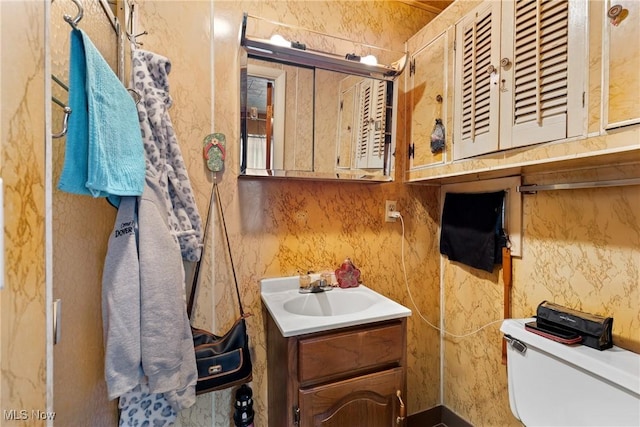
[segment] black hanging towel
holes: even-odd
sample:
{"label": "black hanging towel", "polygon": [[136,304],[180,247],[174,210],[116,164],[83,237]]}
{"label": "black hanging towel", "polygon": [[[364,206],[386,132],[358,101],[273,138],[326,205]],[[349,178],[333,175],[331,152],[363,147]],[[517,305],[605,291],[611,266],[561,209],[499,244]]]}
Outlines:
{"label": "black hanging towel", "polygon": [[492,272],[496,262],[501,262],[496,257],[496,250],[500,240],[496,232],[502,228],[496,226],[501,218],[502,207],[504,201],[505,191],[488,193],[446,193],[442,217],[440,244],[440,253],[448,256],[449,260],[459,262],[472,267]]}

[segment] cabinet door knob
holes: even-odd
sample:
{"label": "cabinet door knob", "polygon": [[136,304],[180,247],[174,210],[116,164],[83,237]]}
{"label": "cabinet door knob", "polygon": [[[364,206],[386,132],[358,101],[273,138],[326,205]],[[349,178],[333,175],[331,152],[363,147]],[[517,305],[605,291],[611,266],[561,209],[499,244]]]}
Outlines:
{"label": "cabinet door knob", "polygon": [[490,75],[496,72],[496,70],[495,66],[491,65],[490,64],[487,68],[487,74]]}
{"label": "cabinet door knob", "polygon": [[608,11],[608,17],[612,19],[614,19],[618,17],[623,10],[623,7],[620,5],[613,5]]}
{"label": "cabinet door knob", "polygon": [[511,64],[511,62],[509,58],[503,58],[500,63],[500,64],[502,68],[506,68],[510,66]]}
{"label": "cabinet door knob", "polygon": [[629,11],[622,6],[618,4],[613,6],[608,10],[607,14],[610,19],[612,25],[616,26],[620,24],[628,15]]}

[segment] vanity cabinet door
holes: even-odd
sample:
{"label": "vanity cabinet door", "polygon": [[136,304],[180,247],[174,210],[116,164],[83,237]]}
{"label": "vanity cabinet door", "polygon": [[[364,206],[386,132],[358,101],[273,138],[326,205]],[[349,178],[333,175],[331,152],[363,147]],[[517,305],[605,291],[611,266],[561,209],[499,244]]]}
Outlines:
{"label": "vanity cabinet door", "polygon": [[404,414],[397,392],[404,396],[406,392],[406,318],[397,319],[283,338],[272,316],[267,313],[267,358],[269,427],[298,427],[321,426],[351,427],[404,426],[403,422],[396,424],[397,417]]}
{"label": "vanity cabinet door", "polygon": [[398,391],[403,391],[403,368],[396,368],[385,371],[307,389],[301,389],[299,393],[300,427],[388,427],[402,425],[397,423],[397,418],[400,414],[400,401],[397,396]]}
{"label": "vanity cabinet door", "polygon": [[[604,128],[608,129],[631,124],[640,123],[640,55],[638,51],[640,44],[640,2],[635,0],[606,1],[606,10],[603,18],[604,32],[603,60],[604,72],[604,110],[603,122]],[[609,11],[615,15],[618,10],[619,12],[616,18],[607,17]]]}
{"label": "vanity cabinet door", "polygon": [[409,151],[409,170],[415,170],[422,167],[443,162],[446,148],[432,152],[431,147],[431,137],[436,119],[441,119],[446,131],[448,124],[446,120],[446,102],[447,96],[446,89],[447,67],[447,33],[444,32],[413,55],[411,59],[410,72],[409,112],[410,128],[411,133]]}

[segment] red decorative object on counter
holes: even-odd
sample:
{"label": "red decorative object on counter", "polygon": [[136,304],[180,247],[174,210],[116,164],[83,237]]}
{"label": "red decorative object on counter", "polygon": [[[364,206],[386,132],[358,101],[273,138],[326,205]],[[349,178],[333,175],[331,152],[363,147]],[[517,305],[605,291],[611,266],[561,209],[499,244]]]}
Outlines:
{"label": "red decorative object on counter", "polygon": [[360,282],[360,270],[355,267],[355,266],[348,257],[339,268],[335,270],[335,275],[339,285],[342,288],[357,287]]}

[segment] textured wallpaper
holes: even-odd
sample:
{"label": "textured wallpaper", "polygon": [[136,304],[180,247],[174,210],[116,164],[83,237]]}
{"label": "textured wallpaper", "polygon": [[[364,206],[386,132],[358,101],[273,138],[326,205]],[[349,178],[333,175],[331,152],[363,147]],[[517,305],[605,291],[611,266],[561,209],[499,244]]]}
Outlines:
{"label": "textured wallpaper", "polygon": [[0,291],[0,407],[2,420],[0,424],[10,426],[24,424],[20,417],[26,417],[33,426],[37,422],[32,415],[32,410],[46,412],[46,363],[45,352],[46,334],[45,323],[45,169],[44,136],[46,131],[44,98],[45,86],[44,60],[45,56],[44,26],[45,6],[43,2],[1,2],[0,7],[0,37],[2,41],[1,81],[0,88],[2,111],[0,118],[0,167],[4,188],[4,222],[5,256],[4,289]]}
{"label": "textured wallpaper", "polygon": [[[423,26],[414,10],[400,9],[389,11],[383,2],[372,2],[370,8],[355,7],[359,2],[215,2],[212,11],[206,2],[192,2],[189,8],[178,7],[176,2],[145,2],[141,4],[140,26],[151,34],[144,37],[145,47],[172,58],[171,90],[175,100],[172,116],[202,208],[207,205],[211,176],[204,170],[199,150],[203,135],[213,131],[226,133],[228,154],[225,172],[218,175],[244,307],[255,315],[248,321],[255,365],[253,386],[258,424],[266,424],[266,346],[258,282],[261,278],[296,274],[300,271],[333,268],[349,255],[363,272],[365,284],[415,310],[409,321],[408,354],[408,407],[410,415],[443,403],[476,425],[503,425],[516,422],[509,411],[505,368],[500,364],[501,338],[497,323],[468,338],[446,338],[444,342],[443,401],[440,397],[440,335],[420,318],[407,295],[400,251],[402,225],[383,222],[383,200],[396,200],[405,220],[405,256],[409,287],[422,314],[432,323],[439,324],[441,279],[446,329],[460,335],[502,317],[502,294],[501,271],[480,274],[444,260],[442,273],[437,243],[440,208],[438,188],[402,184],[403,128],[399,125],[396,183],[371,185],[251,180],[238,180],[238,98],[237,41],[242,12],[358,38],[397,48]],[[573,193],[543,194],[525,199],[523,258],[514,260],[514,316],[529,316],[540,298],[534,286],[555,288],[557,281],[570,279],[552,276],[529,278],[526,271],[536,271],[540,256],[550,257],[564,238],[558,228],[549,228],[543,233],[534,223],[537,213],[545,210],[570,224],[580,223],[577,206],[596,207],[611,190],[589,190],[583,200],[575,201]],[[237,316],[232,274],[222,240],[222,231],[217,220],[208,237],[214,248],[209,254],[196,317],[198,324],[223,332]],[[182,425],[228,425],[233,401],[231,392],[225,391],[199,397],[198,406],[181,414]],[[617,260],[616,241],[597,243],[585,236],[584,246],[571,251],[600,252]],[[619,341],[637,334],[638,326],[620,316]],[[575,299],[557,300],[569,304],[583,300],[590,289],[572,277]],[[621,217],[618,228],[637,227],[637,215]],[[628,264],[626,284],[632,287],[638,270]],[[592,278],[608,267],[597,262],[588,267]],[[607,288],[614,294],[627,294],[618,280]],[[625,253],[626,260],[637,258],[637,243]],[[620,190],[633,201],[634,188]],[[601,313],[605,308],[595,303],[587,308]],[[607,213],[592,219],[599,222],[611,216]],[[546,204],[545,199],[556,197],[558,202]],[[398,102],[403,106],[404,94],[401,90]],[[207,45],[213,36],[213,50]],[[547,263],[560,262],[555,256]],[[538,239],[544,244],[535,250]]]}
{"label": "textured wallpaper", "polygon": [[[614,344],[640,353],[640,192],[637,186],[540,192],[534,195],[523,195],[523,252],[521,258],[513,258],[512,316],[518,318],[534,316],[538,303],[546,300],[581,311],[614,318]],[[448,337],[445,341],[444,404],[475,425],[492,426],[521,425],[511,414],[508,401],[506,366],[501,364],[501,342],[500,323],[496,323],[474,335],[461,339]],[[446,329],[457,334],[464,334],[502,317],[503,285],[501,267],[489,274],[445,260],[444,276],[445,296],[444,304]],[[528,183],[580,182],[598,179],[596,175],[575,172],[527,177]],[[637,167],[608,170],[604,179],[625,178],[638,173]]]}
{"label": "textured wallpaper", "polygon": [[[468,337],[445,337],[423,322],[408,295],[407,285],[422,315],[433,324],[439,324],[441,309],[446,330],[461,336],[502,317],[502,271],[498,268],[493,273],[479,272],[441,258],[438,251],[440,200],[438,187],[403,184],[404,160],[396,159],[396,182],[383,184],[354,184],[302,181],[238,180],[239,103],[238,32],[243,12],[358,39],[397,50],[433,16],[391,2],[260,2],[158,1],[138,1],[138,30],[150,33],[140,38],[146,48],[171,59],[170,90],[174,103],[170,113],[196,195],[201,214],[205,217],[213,178],[202,159],[202,138],[215,131],[227,134],[226,170],[218,175],[237,276],[245,309],[253,314],[248,323],[254,366],[255,425],[267,425],[267,362],[263,312],[259,291],[259,279],[337,267],[348,255],[361,270],[365,284],[414,310],[408,322],[408,414],[414,414],[442,403],[475,425],[490,426],[518,425],[509,410],[506,369],[500,362],[501,340],[497,322]],[[7,288],[0,292],[0,333],[2,338],[0,402],[3,408],[45,406],[44,134],[45,110],[52,104],[44,98],[44,71],[45,43],[42,2],[0,2],[1,35],[21,33],[20,44],[2,51],[2,175],[5,181],[5,238],[7,242]],[[546,299],[588,312],[614,316],[614,343],[639,352],[640,195],[637,186],[541,193],[523,196],[523,254],[513,262],[513,317],[531,316],[539,302]],[[102,377],[100,308],[98,299],[102,264],[114,212],[102,201],[53,192],[54,296],[63,295],[63,343],[55,349],[54,401],[64,419],[113,426],[115,405],[107,402]],[[238,316],[229,259],[224,246],[220,223],[216,214],[207,239],[195,324],[222,333]],[[199,396],[197,405],[180,415],[181,426],[231,426],[233,396],[230,390]],[[51,6],[51,71],[66,79],[69,27],[58,20],[61,13],[75,13],[68,0],[56,0]],[[114,60],[108,25],[93,23],[97,2],[88,2],[91,34],[107,58]],[[594,179],[584,172],[526,177],[524,181],[537,183]],[[384,200],[396,200],[404,219],[404,270],[402,253],[403,223],[384,223]],[[57,182],[64,146],[64,139],[53,141],[53,179]],[[637,169],[612,169],[605,176],[613,178],[639,174]],[[398,126],[398,156],[404,157],[404,128]],[[62,116],[55,105],[51,107],[54,131]],[[405,117],[403,90],[399,93],[400,121]],[[91,397],[88,406],[76,405],[80,394]],[[28,334],[30,349],[26,356],[22,346]],[[612,144],[628,145],[619,134]],[[597,90],[597,80],[591,80],[591,90]],[[441,343],[444,371],[440,372]]]}
{"label": "textured wallpaper", "polygon": [[[218,175],[234,261],[245,309],[253,313],[247,324],[253,351],[256,425],[267,425],[266,345],[259,282],[261,278],[296,274],[300,271],[335,268],[349,255],[361,270],[366,284],[410,307],[404,283],[400,253],[401,225],[384,223],[384,199],[396,200],[406,216],[406,261],[409,280],[420,308],[437,323],[438,261],[434,246],[437,191],[431,188],[407,188],[400,183],[377,185],[247,180],[238,180],[239,101],[238,36],[243,11],[270,19],[338,34],[401,51],[405,40],[432,16],[405,6],[390,7],[388,2],[372,2],[363,7],[361,2],[215,2],[212,10],[207,2],[190,2],[188,8],[181,2],[141,2],[139,28],[150,33],[142,39],[146,48],[169,57],[173,64],[169,77],[174,105],[170,113],[196,190],[201,211],[206,210],[212,177],[206,172],[201,156],[201,140],[213,131],[226,133],[227,143],[226,171]],[[232,274],[222,240],[222,232],[216,215],[208,241],[213,247],[204,266],[196,316],[197,324],[222,332],[231,325],[237,315]],[[409,342],[408,403],[410,413],[426,409],[438,404],[439,361],[437,335],[414,316],[409,321]],[[231,390],[198,397],[198,406],[181,414],[181,425],[230,425],[233,399]],[[423,390],[423,382],[430,384],[429,390]]]}

